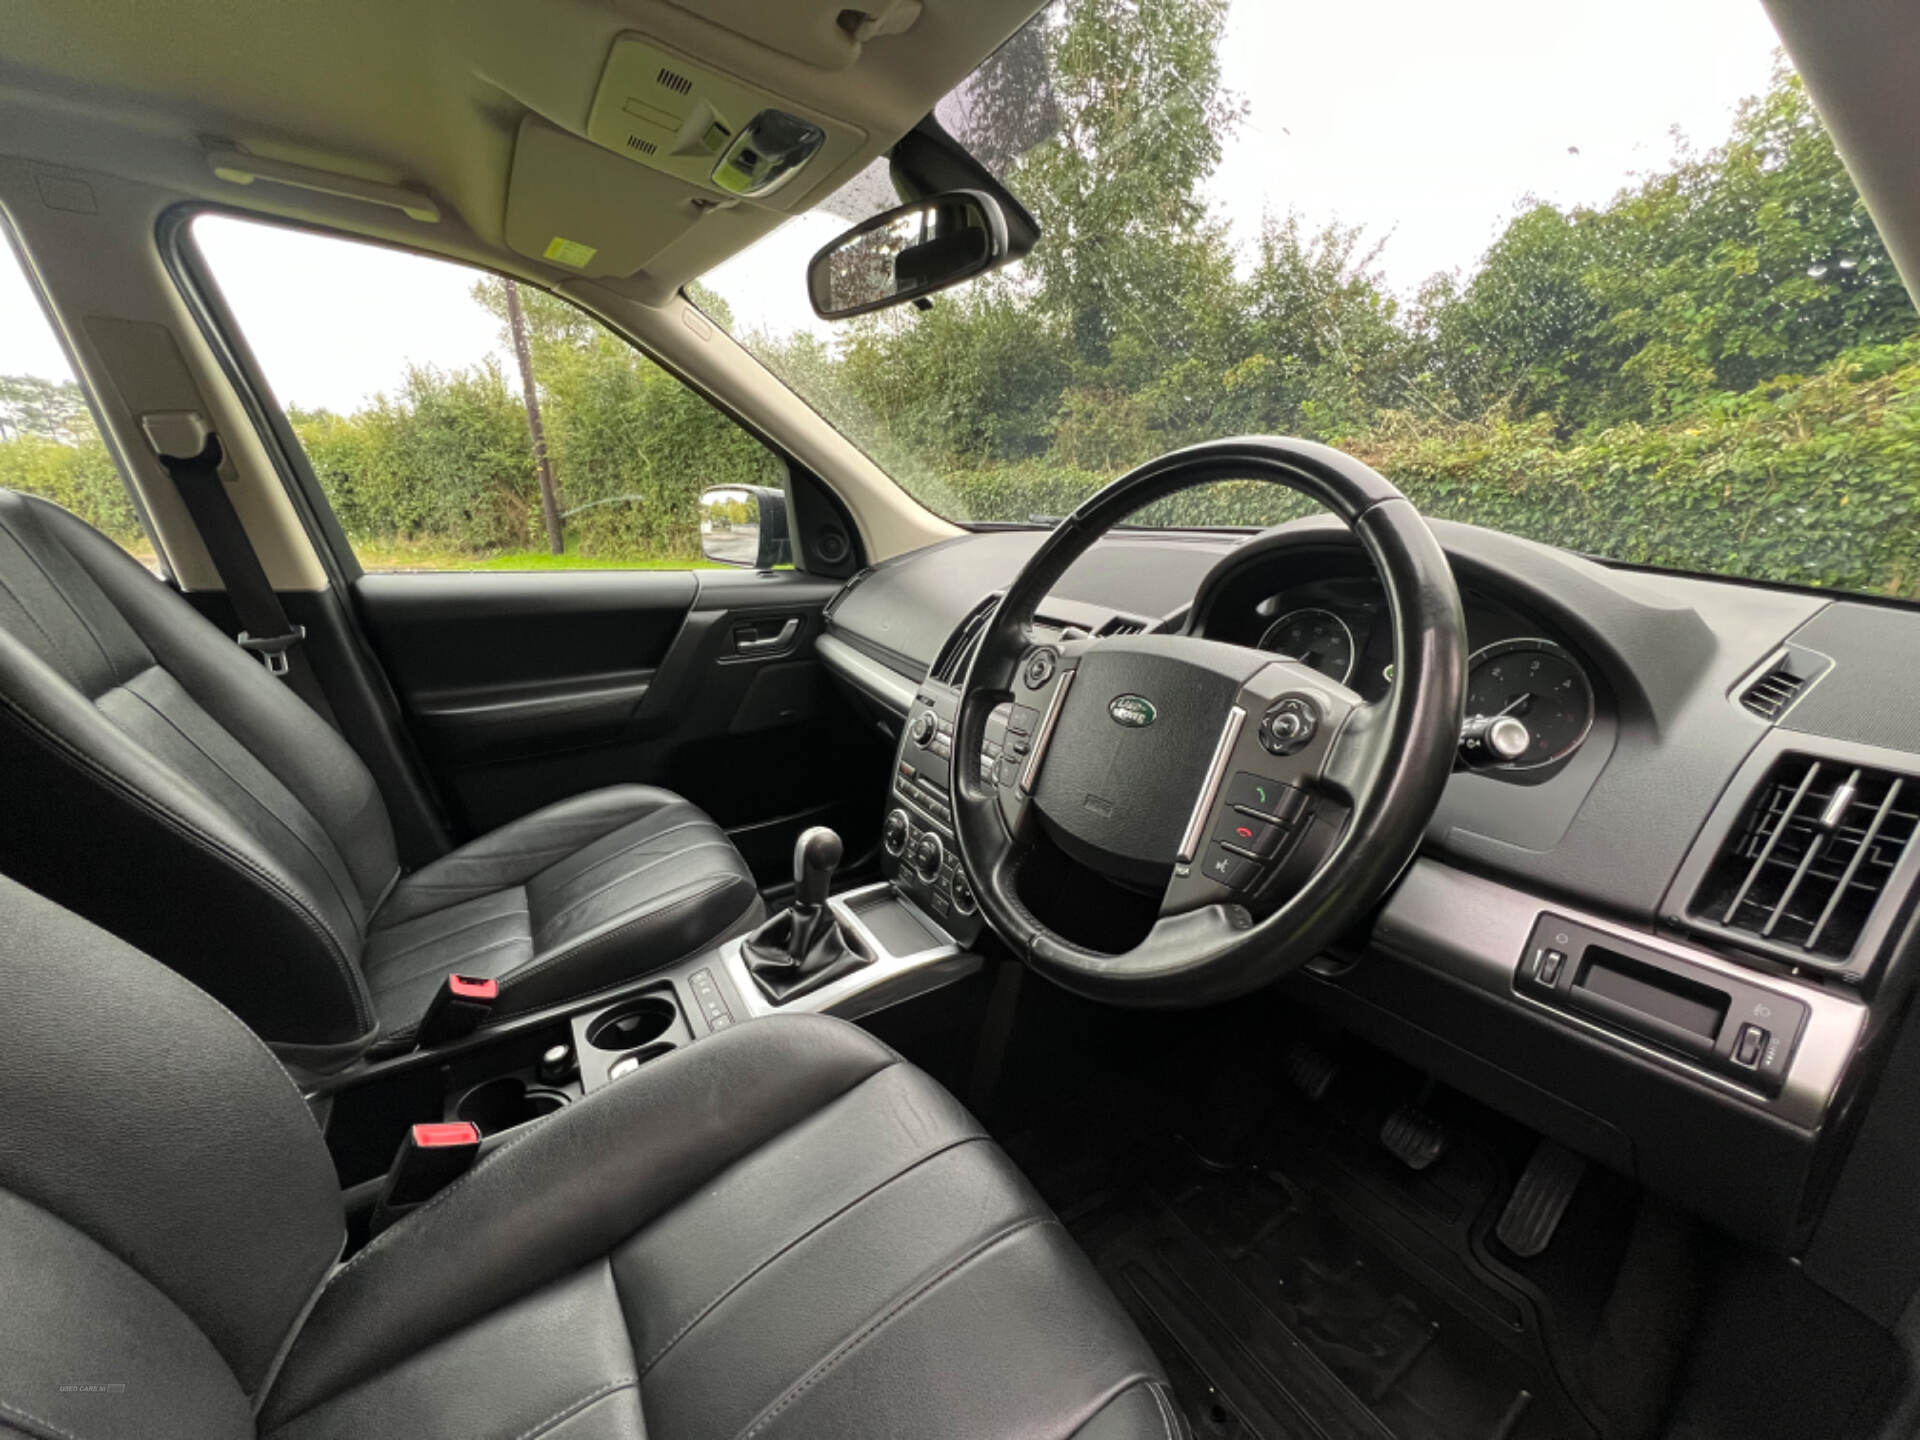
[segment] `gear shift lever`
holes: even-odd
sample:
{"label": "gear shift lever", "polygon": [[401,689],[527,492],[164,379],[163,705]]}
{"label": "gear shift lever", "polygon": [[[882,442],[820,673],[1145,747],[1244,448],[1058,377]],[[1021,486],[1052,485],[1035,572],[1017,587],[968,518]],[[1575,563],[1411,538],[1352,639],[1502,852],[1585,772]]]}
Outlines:
{"label": "gear shift lever", "polygon": [[812,827],[799,834],[794,849],[795,894],[791,907],[764,923],[743,941],[743,957],[760,988],[776,1005],[792,1000],[868,962],[866,957],[847,942],[827,901],[833,874],[844,853],[840,837],[829,827]]}
{"label": "gear shift lever", "polygon": [[797,837],[794,853],[795,894],[792,909],[795,922],[788,950],[789,958],[799,961],[804,955],[803,931],[810,932],[820,914],[824,912],[833,874],[843,855],[843,842],[832,828],[821,826],[806,829]]}

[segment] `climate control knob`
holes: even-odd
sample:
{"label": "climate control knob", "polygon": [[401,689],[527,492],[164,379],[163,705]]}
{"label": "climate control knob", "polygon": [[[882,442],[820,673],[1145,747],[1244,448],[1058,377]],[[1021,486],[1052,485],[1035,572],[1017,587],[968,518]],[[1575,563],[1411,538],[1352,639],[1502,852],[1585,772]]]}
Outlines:
{"label": "climate control knob", "polygon": [[910,836],[910,825],[908,817],[903,810],[895,809],[886,816],[883,827],[883,843],[887,852],[897,858],[905,852]]}
{"label": "climate control knob", "polygon": [[930,832],[922,835],[914,845],[912,853],[912,865],[921,878],[930,883],[938,878],[944,861],[944,848],[938,836]]}
{"label": "climate control knob", "polygon": [[931,744],[938,732],[938,719],[932,710],[924,710],[916,714],[910,724],[909,735],[915,744],[923,748]]}

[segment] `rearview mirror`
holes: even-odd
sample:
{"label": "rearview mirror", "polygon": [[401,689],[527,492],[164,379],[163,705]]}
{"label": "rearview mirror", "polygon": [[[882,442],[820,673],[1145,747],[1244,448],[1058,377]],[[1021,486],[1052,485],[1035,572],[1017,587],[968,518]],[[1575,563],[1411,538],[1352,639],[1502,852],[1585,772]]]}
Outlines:
{"label": "rearview mirror", "polygon": [[924,297],[990,270],[1007,259],[1007,229],[1004,214],[992,196],[974,190],[955,190],[901,206],[872,217],[833,240],[813,257],[808,272],[810,298],[816,314],[826,319],[844,318]]}
{"label": "rearview mirror", "polygon": [[708,489],[699,496],[699,523],[702,554],[710,562],[766,570],[793,563],[784,494],[781,490],[766,486],[734,485]]}

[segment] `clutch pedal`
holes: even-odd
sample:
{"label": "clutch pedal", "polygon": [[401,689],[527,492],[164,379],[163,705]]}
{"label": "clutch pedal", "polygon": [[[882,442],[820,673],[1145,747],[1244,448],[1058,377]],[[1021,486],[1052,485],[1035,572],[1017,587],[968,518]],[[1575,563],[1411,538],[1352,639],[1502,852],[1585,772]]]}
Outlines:
{"label": "clutch pedal", "polygon": [[1388,1115],[1381,1128],[1380,1140],[1389,1152],[1409,1168],[1417,1172],[1429,1168],[1444,1152],[1447,1140],[1446,1131],[1438,1120],[1411,1105],[1401,1105]]}
{"label": "clutch pedal", "polygon": [[1308,1101],[1317,1103],[1324,1098],[1338,1072],[1338,1066],[1320,1050],[1305,1042],[1297,1042],[1289,1047],[1285,1055],[1284,1068],[1287,1079]]}

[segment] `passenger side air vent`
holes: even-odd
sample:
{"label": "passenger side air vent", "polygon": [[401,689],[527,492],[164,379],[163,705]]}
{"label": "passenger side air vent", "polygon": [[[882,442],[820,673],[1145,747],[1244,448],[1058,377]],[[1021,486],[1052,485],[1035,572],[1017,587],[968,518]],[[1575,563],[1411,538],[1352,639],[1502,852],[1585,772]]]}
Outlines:
{"label": "passenger side air vent", "polygon": [[1695,928],[1715,931],[1731,941],[1793,963],[1846,964],[1852,957],[1915,834],[1920,815],[1920,781],[1880,770],[1793,754],[1776,762],[1699,888],[1690,907]]}
{"label": "passenger side air vent", "polygon": [[1739,704],[1748,711],[1770,722],[1779,720],[1811,685],[1834,664],[1829,657],[1801,646],[1788,645],[1739,691]]}
{"label": "passenger side air vent", "polygon": [[1095,634],[1101,637],[1121,636],[1144,633],[1149,627],[1149,622],[1138,618],[1126,615],[1116,615],[1101,624]]}
{"label": "passenger side air vent", "polygon": [[932,681],[948,686],[957,686],[963,677],[977,647],[982,629],[1000,598],[995,594],[978,603],[954,630],[937,657],[928,675]]}

